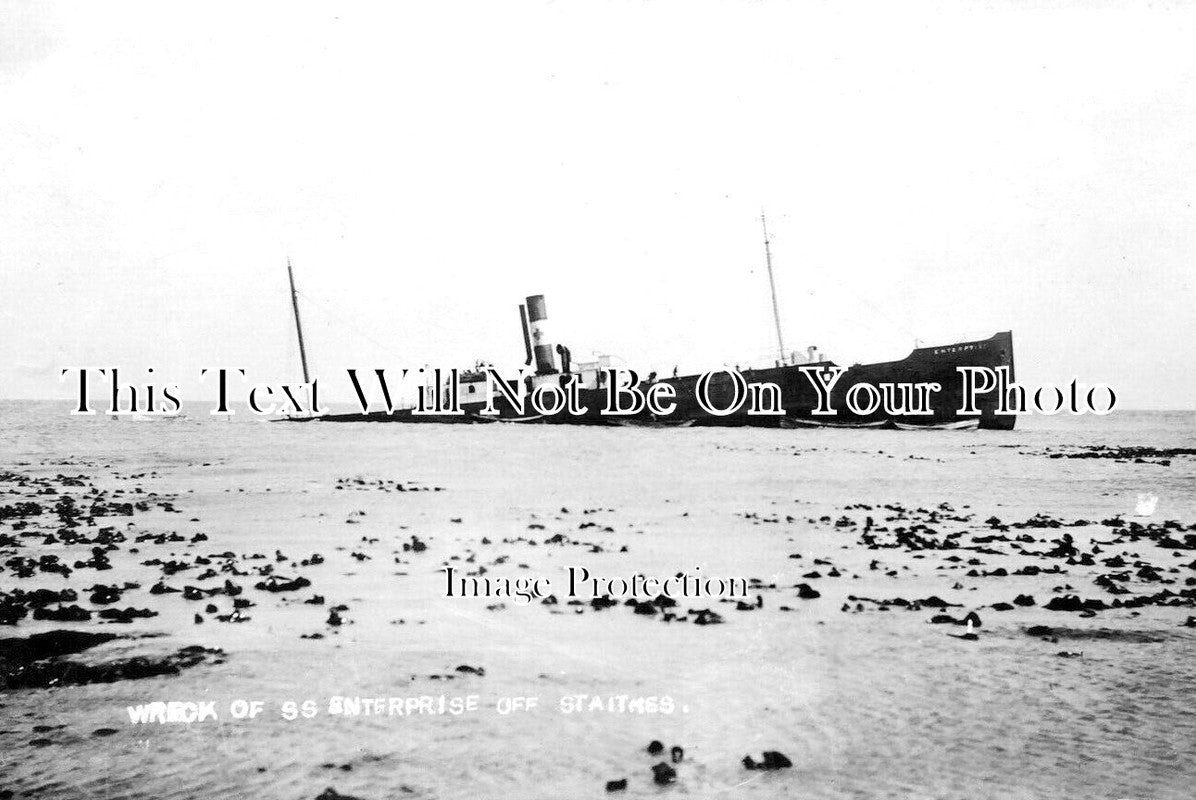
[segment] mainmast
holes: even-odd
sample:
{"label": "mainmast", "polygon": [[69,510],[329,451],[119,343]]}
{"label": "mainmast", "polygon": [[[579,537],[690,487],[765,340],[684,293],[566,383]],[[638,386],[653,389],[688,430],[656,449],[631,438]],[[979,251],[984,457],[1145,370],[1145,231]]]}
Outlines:
{"label": "mainmast", "polygon": [[288,256],[287,263],[287,267],[293,308],[298,339],[300,357],[301,361],[304,383],[306,384],[310,383],[302,328],[301,325],[297,296],[291,263]]}
{"label": "mainmast", "polygon": [[772,303],[781,365],[785,365],[787,361],[785,347],[783,341],[782,328],[779,313],[779,309],[771,260],[770,243],[764,214],[762,209],[761,219],[764,237],[764,244],[767,268],[770,285]]}

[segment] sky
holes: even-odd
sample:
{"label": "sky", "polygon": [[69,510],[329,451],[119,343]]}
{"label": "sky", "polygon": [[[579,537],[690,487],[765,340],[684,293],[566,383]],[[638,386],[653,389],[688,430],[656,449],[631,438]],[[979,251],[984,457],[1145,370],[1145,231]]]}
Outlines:
{"label": "sky", "polygon": [[527,294],[546,294],[551,334],[581,360],[608,352],[636,369],[686,372],[771,362],[777,352],[759,216],[766,212],[786,348],[817,346],[842,365],[902,358],[914,347],[973,339],[1012,329],[1020,383],[1109,383],[1125,408],[1195,408],[1196,5],[1096,3],[543,2],[380,4],[27,4],[0,0],[0,398],[65,397],[61,368],[119,366],[130,381],[177,382],[184,397],[210,397],[200,368],[243,367],[254,381],[300,380],[285,263],[293,262],[312,367],[331,399],[352,399],[343,370],[523,362],[517,307]]}

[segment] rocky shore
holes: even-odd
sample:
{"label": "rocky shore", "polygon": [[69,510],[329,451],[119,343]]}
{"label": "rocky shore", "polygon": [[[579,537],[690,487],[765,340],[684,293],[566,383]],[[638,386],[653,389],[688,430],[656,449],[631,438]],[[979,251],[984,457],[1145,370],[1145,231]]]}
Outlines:
{"label": "rocky shore", "polygon": [[[387,670],[376,677],[389,696],[423,695],[446,681],[472,692],[534,691],[551,702],[553,693],[654,694],[662,689],[717,705],[721,691],[754,697],[745,713],[760,724],[724,744],[678,717],[630,721],[625,716],[583,716],[565,724],[547,708],[533,715],[545,730],[582,731],[606,754],[587,761],[583,745],[569,756],[588,794],[703,791],[714,779],[747,781],[764,793],[799,791],[830,757],[788,716],[771,717],[773,701],[727,683],[730,667],[719,667],[717,689],[685,680],[688,653],[738,664],[746,647],[767,660],[740,665],[745,676],[774,673],[773,688],[790,686],[786,671],[830,640],[868,650],[861,637],[876,637],[884,648],[915,641],[923,652],[973,665],[1044,657],[1064,669],[1083,670],[1109,647],[1191,649],[1196,627],[1196,525],[1189,519],[1058,513],[1049,504],[1021,513],[961,500],[947,485],[933,501],[903,502],[861,483],[834,506],[777,487],[721,501],[720,511],[692,492],[642,502],[624,492],[599,502],[586,486],[502,504],[501,494],[468,492],[439,473],[338,471],[302,487],[240,486],[206,463],[186,466],[190,480],[78,458],[58,469],[51,463],[13,465],[0,478],[0,631],[0,686],[10,693],[47,692],[44,707],[88,686],[111,684],[200,687],[237,681],[247,667],[265,674],[353,674],[358,660]],[[594,563],[593,574],[676,575],[711,562],[744,566],[749,597],[680,602],[667,596],[570,598],[554,593],[522,607],[508,601],[435,597],[445,566],[468,577],[535,576],[571,563]],[[295,796],[378,798],[377,774],[387,755],[333,754],[335,738],[354,729],[322,727],[319,747],[297,749],[289,780],[309,786]],[[1012,451],[1052,465],[1064,459],[1091,467],[1186,468],[1192,456],[1183,448],[1053,448]],[[26,728],[5,743],[39,754],[68,747],[64,731]],[[761,449],[719,439],[710,448],[726,459],[762,458]],[[441,796],[433,779],[412,777],[392,764],[412,796]],[[772,458],[831,458],[829,448],[784,444]],[[328,683],[336,693],[369,698],[371,673],[360,686]],[[841,457],[881,461],[895,453],[847,449]],[[884,676],[876,663],[855,663],[850,674]],[[263,536],[261,530],[301,526],[302,536]],[[111,724],[96,724],[94,738],[123,739]],[[526,663],[539,647],[552,658],[543,669]],[[913,460],[938,470],[951,459],[942,455]],[[500,736],[509,720],[473,722]],[[276,649],[295,667],[261,660]],[[261,775],[285,769],[261,758]],[[599,642],[586,656],[572,654],[586,641]],[[341,778],[320,795],[328,770]],[[562,673],[561,665],[588,659],[586,666]],[[322,692],[300,685],[295,696]]]}

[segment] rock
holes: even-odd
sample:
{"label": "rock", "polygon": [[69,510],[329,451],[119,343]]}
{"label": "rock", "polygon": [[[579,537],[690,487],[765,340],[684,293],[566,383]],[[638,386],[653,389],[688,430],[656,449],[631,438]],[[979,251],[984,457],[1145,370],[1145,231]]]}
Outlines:
{"label": "rock", "polygon": [[98,612],[99,617],[109,620],[116,623],[127,624],[138,618],[147,618],[157,616],[158,612],[152,611],[148,609],[136,609],[129,606],[124,609],[110,608],[104,609]]}
{"label": "rock", "polygon": [[670,758],[673,763],[680,763],[684,758],[684,750],[679,746],[673,746],[670,750]]}
{"label": "rock", "polygon": [[[155,657],[137,657],[94,663],[70,661],[55,657],[83,650],[117,636],[76,632],[56,631],[23,639],[0,639],[0,689],[42,688],[100,683],[165,675],[176,675],[183,669],[206,663],[222,663],[223,651],[193,646],[183,648],[172,654]],[[31,648],[29,642],[39,636],[56,637],[38,642]]]}
{"label": "rock", "polygon": [[922,606],[942,609],[948,607],[958,607],[962,604],[949,603],[936,595],[932,595],[917,602]]}
{"label": "rock", "polygon": [[56,630],[48,632],[33,634],[24,639],[18,638],[0,639],[0,662],[27,662],[77,653],[103,643],[119,638],[116,634],[99,633],[65,630]]}
{"label": "rock", "polygon": [[337,792],[332,788],[328,787],[320,794],[314,800],[360,800],[362,799],[354,796],[344,795]]}
{"label": "rock", "polygon": [[1075,595],[1063,595],[1065,596],[1055,597],[1044,606],[1047,610],[1060,611],[1090,611],[1102,610],[1106,608],[1105,604],[1102,600],[1096,599],[1083,600]]}
{"label": "rock", "polygon": [[628,783],[627,778],[608,781],[605,786],[605,791],[610,792],[621,791],[626,790]]}
{"label": "rock", "polygon": [[635,602],[634,613],[641,615],[655,615],[657,612],[657,608],[648,601],[644,601],[640,602]]}
{"label": "rock", "polygon": [[653,740],[647,747],[647,752],[651,755],[657,755],[664,751],[664,744],[658,740]]}
{"label": "rock", "polygon": [[289,591],[293,591],[307,587],[311,585],[311,581],[301,576],[291,579],[287,579],[280,576],[271,575],[264,581],[255,584],[255,588],[259,590],[277,593]]}
{"label": "rock", "polygon": [[815,599],[821,597],[821,593],[811,587],[807,584],[804,583],[797,586],[798,592],[798,597],[802,599]]}
{"label": "rock", "polygon": [[666,785],[675,781],[677,772],[669,763],[661,762],[652,767],[653,777],[654,782],[660,785]]}
{"label": "rock", "polygon": [[791,760],[783,754],[777,751],[765,751],[763,754],[763,759],[759,762],[754,761],[750,756],[745,756],[742,762],[745,768],[751,770],[774,770],[790,768],[793,766]]}
{"label": "rock", "polygon": [[1017,606],[1026,607],[1034,606],[1036,604],[1034,599],[1031,595],[1021,594],[1014,599],[1013,604]]}
{"label": "rock", "polygon": [[91,612],[76,605],[65,606],[61,605],[54,609],[43,607],[36,608],[33,613],[33,619],[38,620],[63,621],[73,622],[88,621],[91,617]]}
{"label": "rock", "polygon": [[113,586],[96,585],[89,599],[92,603],[97,605],[108,604],[119,601],[121,597],[120,588]]}

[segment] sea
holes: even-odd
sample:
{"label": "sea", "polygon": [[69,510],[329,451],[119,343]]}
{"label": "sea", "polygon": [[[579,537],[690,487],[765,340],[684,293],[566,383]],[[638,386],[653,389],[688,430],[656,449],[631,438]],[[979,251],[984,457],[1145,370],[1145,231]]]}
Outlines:
{"label": "sea", "polygon": [[[224,658],[170,675],[103,683],[8,690],[0,694],[0,790],[30,798],[257,798],[313,800],[327,790],[357,798],[799,797],[804,798],[1191,798],[1196,781],[1196,634],[1191,604],[1111,608],[1087,614],[1045,608],[1054,597],[1115,599],[1094,579],[1113,570],[1099,559],[1122,554],[1131,596],[1192,590],[1196,554],[1113,531],[1171,521],[1178,540],[1196,523],[1196,457],[1092,448],[1196,449],[1196,412],[1115,412],[1106,416],[1026,417],[1011,432],[294,423],[209,415],[209,405],[188,405],[182,417],[149,421],[73,416],[64,402],[0,402],[0,507],[23,498],[12,476],[77,478],[110,499],[144,502],[144,511],[94,520],[125,533],[107,569],[19,577],[0,566],[0,591],[75,588],[84,607],[93,584],[129,584],[119,604],[157,612],[129,623],[22,621],[0,628],[0,639],[64,628],[118,633],[123,637],[72,657],[93,662],[159,654],[194,645],[222,649]],[[604,610],[567,594],[570,566],[604,577],[698,575],[754,579],[747,598],[693,597],[649,614],[623,600]],[[547,577],[555,600],[446,596],[446,567],[494,580]],[[154,702],[208,702],[218,718],[191,722],[132,722],[130,710]],[[227,576],[252,603],[231,620],[232,598],[152,594],[151,585],[217,587]],[[67,563],[91,551],[23,536],[19,547],[0,547],[0,561],[55,552]],[[970,545],[962,550],[868,545],[870,529],[890,543],[897,528]],[[1065,535],[1099,560],[1088,565],[1016,551],[1047,552]],[[311,581],[293,592],[255,590],[265,564],[274,575]],[[776,770],[746,768],[771,750],[793,764]],[[981,625],[931,623],[938,613],[960,618],[974,610]],[[239,571],[201,579],[204,564],[233,564]],[[1014,574],[1026,565],[1060,566],[1060,573]],[[675,772],[666,785],[655,782],[653,767],[663,763]],[[171,560],[191,565],[168,576],[160,565]],[[33,522],[52,532],[59,522],[49,514]],[[702,608],[723,623],[694,624]],[[997,611],[1021,594],[1036,602]],[[1158,571],[1155,581],[1134,572],[1143,563]],[[909,601],[933,597],[952,604],[944,608]]]}

